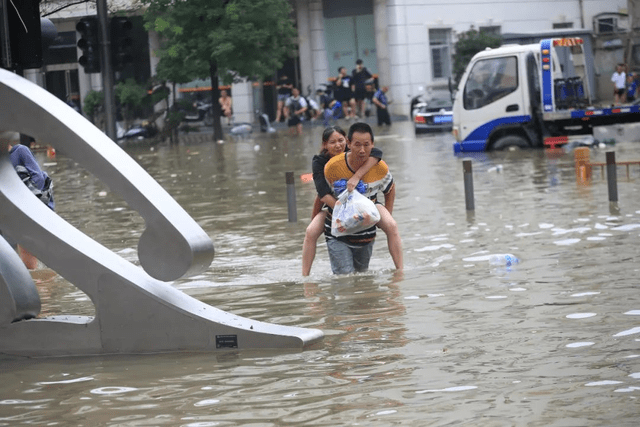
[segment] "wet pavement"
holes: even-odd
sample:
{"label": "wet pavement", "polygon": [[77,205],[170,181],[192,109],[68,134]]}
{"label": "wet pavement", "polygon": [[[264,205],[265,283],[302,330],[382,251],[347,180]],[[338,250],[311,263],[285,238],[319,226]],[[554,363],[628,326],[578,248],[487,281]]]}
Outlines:
{"label": "wet pavement", "polygon": [[[211,141],[206,133],[182,137],[178,146],[133,144],[125,148],[196,220],[215,242],[216,256],[208,272],[170,284],[220,309],[262,321],[323,329],[324,342],[301,352],[229,351],[214,353],[48,359],[0,358],[0,425],[209,426],[383,426],[396,425],[567,426],[637,426],[640,391],[640,301],[638,297],[640,217],[640,167],[618,173],[619,204],[608,203],[607,184],[596,170],[590,184],[577,182],[572,154],[539,150],[473,154],[475,212],[466,211],[461,157],[454,156],[450,134],[414,135],[411,123],[405,121],[373,130],[398,187],[394,212],[403,239],[405,272],[395,273],[383,233],[379,233],[369,273],[338,277],[331,274],[325,244],[320,238],[311,277],[302,278],[300,252],[315,192],[313,185],[299,178],[310,171],[310,158],[319,151],[322,126],[306,127],[303,136],[290,136],[282,128],[275,134],[227,135],[223,144]],[[145,224],[139,216],[98,181],[61,153],[54,159],[38,158],[55,181],[58,212],[64,219],[126,259],[137,264],[136,244]],[[44,267],[36,273],[45,314],[93,314],[93,306],[80,291]],[[614,149],[618,160],[640,160],[640,142],[619,140],[615,146],[591,151],[592,161],[603,161],[606,151]],[[298,222],[289,223],[285,174],[294,171]],[[489,264],[491,255],[511,253],[521,261],[509,267]]]}

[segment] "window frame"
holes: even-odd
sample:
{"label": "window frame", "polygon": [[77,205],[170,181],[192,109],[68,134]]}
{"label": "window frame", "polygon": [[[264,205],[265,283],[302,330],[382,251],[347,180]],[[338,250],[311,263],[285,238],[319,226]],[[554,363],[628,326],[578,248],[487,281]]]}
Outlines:
{"label": "window frame", "polygon": [[[465,82],[462,95],[463,99],[463,108],[466,110],[474,110],[483,108],[490,105],[499,100],[517,91],[520,87],[519,74],[519,63],[517,55],[508,55],[510,56],[484,58],[479,60],[474,63]],[[512,59],[514,67],[514,75],[502,73],[501,74],[508,77],[516,77],[513,86],[509,86],[501,89],[497,87],[490,92],[485,93],[485,91],[478,88],[470,89],[470,83],[476,83],[480,87],[490,80],[494,80],[498,74],[496,73],[488,74],[488,77],[482,80],[474,78],[474,71],[479,67],[487,66],[488,68],[492,68],[490,62],[506,61]],[[482,97],[472,97],[471,92],[477,91],[483,95]],[[483,72],[487,74],[485,71],[478,71],[478,73]],[[474,98],[478,101],[471,102]]]}
{"label": "window frame", "polygon": [[[432,81],[446,81],[452,74],[452,51],[453,47],[452,36],[452,28],[448,27],[436,27],[428,29],[429,35],[429,50],[431,65],[430,69]],[[436,62],[434,54],[434,50],[440,52],[440,57],[437,64],[440,69],[440,75],[436,75]],[[443,43],[438,37],[438,40],[433,40],[437,38],[432,36],[436,32],[443,32],[445,41]]]}

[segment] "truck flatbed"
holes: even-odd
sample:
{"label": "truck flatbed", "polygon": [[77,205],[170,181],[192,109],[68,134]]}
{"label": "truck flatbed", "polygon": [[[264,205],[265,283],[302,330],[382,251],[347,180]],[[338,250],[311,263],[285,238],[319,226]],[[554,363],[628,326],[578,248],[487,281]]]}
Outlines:
{"label": "truck flatbed", "polygon": [[[640,113],[640,105],[635,104],[631,105],[625,105],[602,108],[577,109],[569,110],[560,110],[543,113],[543,119],[546,121],[550,121],[574,119],[591,119],[602,118],[610,116],[615,116],[615,123],[620,123],[619,117],[628,114],[636,114]],[[634,117],[632,121],[640,121],[640,117]]]}

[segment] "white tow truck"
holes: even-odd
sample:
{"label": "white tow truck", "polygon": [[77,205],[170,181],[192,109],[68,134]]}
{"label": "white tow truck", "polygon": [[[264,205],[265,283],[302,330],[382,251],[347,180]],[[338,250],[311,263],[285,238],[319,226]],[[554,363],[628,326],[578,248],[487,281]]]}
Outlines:
{"label": "white tow truck", "polygon": [[[601,107],[593,105],[588,73],[593,71],[586,65],[582,38],[544,39],[537,44],[521,45],[508,45],[480,52],[472,58],[461,80],[454,100],[453,117],[454,152],[459,153],[514,148],[529,148],[560,145],[568,142],[573,135],[592,134],[594,126],[640,121],[640,105],[636,104]],[[566,49],[562,56],[571,60],[561,65],[558,52],[562,49]]]}

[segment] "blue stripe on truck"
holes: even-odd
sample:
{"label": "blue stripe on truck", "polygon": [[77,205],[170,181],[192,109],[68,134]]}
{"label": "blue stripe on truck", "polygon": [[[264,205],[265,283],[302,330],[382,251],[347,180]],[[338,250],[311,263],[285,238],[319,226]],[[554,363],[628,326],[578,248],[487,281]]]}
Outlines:
{"label": "blue stripe on truck", "polygon": [[521,116],[511,116],[498,118],[477,128],[466,137],[463,141],[454,143],[454,152],[468,152],[485,151],[488,138],[495,128],[503,125],[527,123],[531,121],[531,116],[527,115],[523,115]]}

